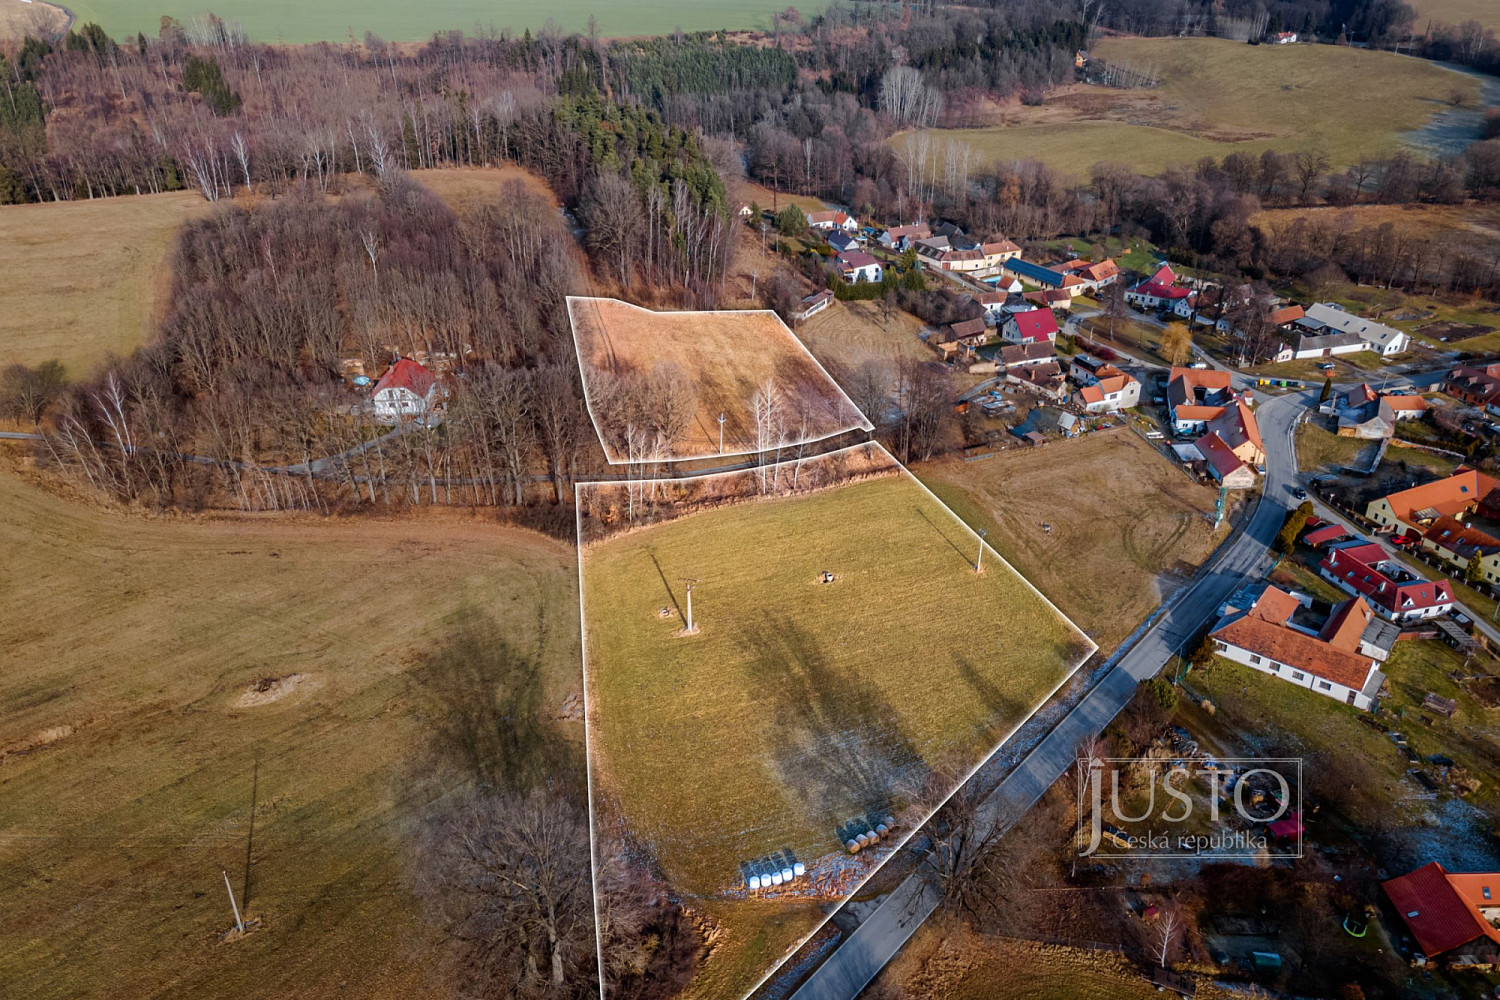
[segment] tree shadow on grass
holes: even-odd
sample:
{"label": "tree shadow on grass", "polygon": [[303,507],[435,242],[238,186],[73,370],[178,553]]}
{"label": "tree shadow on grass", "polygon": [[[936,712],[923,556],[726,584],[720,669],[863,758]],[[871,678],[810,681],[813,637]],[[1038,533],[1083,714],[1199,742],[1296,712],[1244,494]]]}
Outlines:
{"label": "tree shadow on grass", "polygon": [[898,712],[873,683],[829,661],[817,638],[787,618],[767,615],[758,627],[746,629],[739,638],[764,711],[775,713],[777,741],[766,749],[773,769],[810,815],[845,812],[852,814],[888,807],[895,797],[916,791],[929,767],[915,743],[900,729]]}

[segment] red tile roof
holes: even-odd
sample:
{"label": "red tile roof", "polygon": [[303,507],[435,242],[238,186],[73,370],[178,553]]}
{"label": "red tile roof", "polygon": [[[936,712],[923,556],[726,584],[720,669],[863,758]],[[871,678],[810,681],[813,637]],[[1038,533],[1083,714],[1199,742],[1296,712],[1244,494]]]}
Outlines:
{"label": "red tile roof", "polygon": [[[1484,936],[1500,944],[1500,934],[1481,918],[1475,907],[1465,896],[1471,880],[1487,880],[1500,891],[1500,874],[1482,875],[1448,875],[1440,863],[1432,862],[1405,875],[1382,883],[1382,888],[1411,931],[1423,953],[1430,957],[1441,955]],[[1465,887],[1462,891],[1454,881]]]}
{"label": "red tile roof", "polygon": [[1327,524],[1305,534],[1302,540],[1305,544],[1315,548],[1328,543],[1347,537],[1348,533],[1344,527],[1338,524]]}
{"label": "red tile roof", "polygon": [[1367,597],[1374,603],[1395,613],[1403,614],[1453,603],[1451,584],[1447,581],[1428,581],[1421,578],[1397,581],[1378,566],[1388,561],[1385,551],[1376,543],[1366,541],[1359,544],[1331,548],[1319,566],[1341,583]]}
{"label": "red tile roof", "polygon": [[1187,297],[1192,294],[1190,290],[1175,285],[1177,277],[1170,267],[1164,263],[1153,276],[1137,285],[1133,290],[1140,294],[1162,299],[1178,299]]}
{"label": "red tile roof", "polygon": [[1043,339],[1050,340],[1058,333],[1058,327],[1054,316],[1050,309],[1035,309],[1012,314],[1011,320],[1015,325],[1022,342],[1034,341]]}
{"label": "red tile roof", "polygon": [[1237,456],[1226,442],[1216,432],[1209,432],[1195,441],[1195,446],[1221,480],[1243,467],[1245,463]]}
{"label": "red tile roof", "polygon": [[419,397],[425,397],[435,381],[435,376],[423,366],[412,360],[402,358],[391,365],[375,384],[372,394],[377,394],[385,389],[401,388],[406,389]]}

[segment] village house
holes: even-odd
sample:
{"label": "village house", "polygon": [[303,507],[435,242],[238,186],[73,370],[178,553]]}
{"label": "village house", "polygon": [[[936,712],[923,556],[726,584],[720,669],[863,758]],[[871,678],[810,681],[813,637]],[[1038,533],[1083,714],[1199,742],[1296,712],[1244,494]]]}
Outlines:
{"label": "village house", "polygon": [[849,251],[840,253],[837,258],[838,268],[845,280],[851,283],[859,283],[863,282],[878,283],[883,280],[883,267],[880,261],[871,255],[861,251]]}
{"label": "village house", "polygon": [[[1206,422],[1219,414],[1224,406],[1233,400],[1232,375],[1229,371],[1174,367],[1169,371],[1167,397],[1170,416],[1180,435],[1201,429]],[[1187,414],[1179,414],[1179,409],[1189,409]]]}
{"label": "village house", "polygon": [[1478,556],[1480,560],[1480,577],[1484,582],[1493,586],[1500,583],[1500,541],[1484,530],[1464,523],[1455,517],[1443,516],[1431,524],[1421,536],[1420,549],[1435,555],[1458,571],[1466,572],[1473,559]]}
{"label": "village house", "polygon": [[1367,598],[1378,614],[1394,622],[1416,621],[1446,615],[1453,607],[1452,585],[1446,581],[1428,581],[1390,559],[1379,544],[1359,537],[1330,545],[1318,567],[1322,576],[1349,592]]}
{"label": "village house", "polygon": [[1118,279],[1120,272],[1118,266],[1112,258],[1097,262],[1084,261],[1080,258],[1059,265],[1054,269],[1077,276],[1083,283],[1086,290],[1090,292],[1096,292],[1101,288],[1113,283]]}
{"label": "village house", "polygon": [[943,354],[945,360],[957,356],[966,359],[971,359],[976,349],[992,339],[992,335],[983,317],[979,317],[942,327],[934,336],[932,342]]}
{"label": "village house", "polygon": [[807,296],[800,300],[799,309],[793,316],[794,321],[801,322],[826,309],[835,301],[834,292],[825,289]]}
{"label": "village house", "polygon": [[372,392],[373,411],[376,419],[386,422],[394,422],[403,418],[423,416],[432,408],[439,392],[436,377],[431,371],[414,361],[402,358],[395,361],[377,381]]}
{"label": "village house", "polygon": [[1382,889],[1407,926],[1425,958],[1432,961],[1446,955],[1448,966],[1484,968],[1500,964],[1500,872],[1450,874],[1439,862],[1432,862],[1407,874],[1382,883]]}
{"label": "village house", "polygon": [[1008,295],[1000,291],[993,291],[989,292],[970,292],[966,297],[984,310],[985,318],[992,323],[996,323],[1004,316],[1004,308],[1008,299]]}
{"label": "village house", "polygon": [[1066,290],[1046,290],[1044,291],[1033,291],[1023,293],[1022,300],[1038,307],[1042,307],[1064,312],[1070,312],[1074,300],[1072,295]]}
{"label": "village house", "polygon": [[1010,313],[1001,326],[1001,339],[1007,343],[1020,344],[1042,341],[1054,343],[1059,332],[1059,328],[1052,310],[1039,308],[1027,311]]}
{"label": "village house", "polygon": [[1226,489],[1249,489],[1255,487],[1256,471],[1238,457],[1217,434],[1205,434],[1190,445],[1177,446],[1183,449],[1191,449],[1185,457],[1195,456],[1202,460],[1211,477]]}
{"label": "village house", "polygon": [[1056,360],[1034,364],[1030,364],[1006,369],[1006,380],[1045,399],[1055,402],[1063,402],[1067,395],[1066,382],[1061,369]]}
{"label": "village house", "polygon": [[1016,367],[1021,367],[1056,361],[1055,346],[1049,341],[1036,341],[1031,343],[1002,346],[1000,353],[1001,362],[1007,370]]}
{"label": "village house", "polygon": [[856,219],[851,215],[842,211],[833,210],[808,213],[806,217],[808,227],[815,230],[825,231],[835,229],[841,229],[850,233],[858,233],[859,225]]}
{"label": "village house", "polygon": [[1365,382],[1331,398],[1318,409],[1323,413],[1337,418],[1337,435],[1372,440],[1382,440],[1393,436],[1398,421],[1419,418],[1427,409],[1427,403],[1420,396],[1408,395],[1379,394]]}
{"label": "village house", "polygon": [[861,244],[858,234],[850,233],[842,229],[833,229],[828,232],[825,241],[830,247],[839,252],[846,252],[858,249]]}
{"label": "village house", "polygon": [[1107,413],[1138,406],[1140,394],[1140,382],[1130,375],[1111,366],[1107,366],[1099,371],[1094,381],[1081,387],[1077,395],[1081,404],[1088,413]]}
{"label": "village house", "polygon": [[1255,415],[1246,398],[1242,396],[1224,407],[1222,412],[1207,422],[1204,438],[1200,438],[1196,443],[1202,451],[1206,438],[1217,438],[1241,461],[1250,467],[1258,467],[1264,464],[1265,458],[1264,446]]}
{"label": "village house", "polygon": [[1445,516],[1458,518],[1479,511],[1486,517],[1500,519],[1500,498],[1495,491],[1500,482],[1475,470],[1462,467],[1452,476],[1375,499],[1368,504],[1365,511],[1366,519],[1385,529],[1398,533],[1422,534],[1432,523]]}
{"label": "village house", "polygon": [[933,234],[930,227],[924,223],[889,227],[877,239],[880,245],[890,251],[899,253],[904,252],[913,245],[916,241],[928,238]]}
{"label": "village house", "polygon": [[925,266],[943,270],[976,275],[987,275],[997,272],[1004,263],[1020,253],[1020,248],[1008,240],[999,240],[982,243],[960,235],[935,235],[919,240],[915,244],[919,259]]}
{"label": "village house", "polygon": [[1005,272],[1043,292],[1052,291],[1062,291],[1073,297],[1083,294],[1089,289],[1086,282],[1078,275],[1037,264],[1015,257],[1004,262],[1003,268]]}
{"label": "village house", "polygon": [[1311,602],[1267,584],[1245,588],[1226,602],[1219,621],[1209,637],[1220,656],[1362,710],[1370,710],[1384,680],[1366,637],[1374,620],[1369,604],[1358,596],[1335,607],[1320,626],[1311,610]]}
{"label": "village house", "polygon": [[1297,326],[1315,335],[1330,334],[1352,335],[1358,338],[1363,348],[1385,357],[1405,352],[1410,346],[1410,337],[1402,331],[1350,313],[1335,303],[1317,303],[1306,308],[1304,317],[1294,321]]}
{"label": "village house", "polygon": [[1444,391],[1463,402],[1488,409],[1500,402],[1500,363],[1482,367],[1456,366],[1445,379]]}
{"label": "village house", "polygon": [[1164,262],[1152,275],[1127,290],[1123,296],[1127,303],[1143,310],[1175,310],[1179,303],[1186,309],[1185,317],[1192,315],[1192,301],[1196,299],[1196,292],[1177,284],[1177,274]]}

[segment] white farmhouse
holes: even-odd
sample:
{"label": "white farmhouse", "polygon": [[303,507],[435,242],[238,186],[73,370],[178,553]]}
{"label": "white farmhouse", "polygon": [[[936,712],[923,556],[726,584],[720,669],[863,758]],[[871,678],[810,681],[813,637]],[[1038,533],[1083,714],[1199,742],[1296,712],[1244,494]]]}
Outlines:
{"label": "white farmhouse", "polygon": [[378,380],[372,394],[374,413],[377,419],[392,422],[407,417],[424,415],[432,404],[437,392],[437,382],[433,373],[418,363],[408,359],[398,359]]}

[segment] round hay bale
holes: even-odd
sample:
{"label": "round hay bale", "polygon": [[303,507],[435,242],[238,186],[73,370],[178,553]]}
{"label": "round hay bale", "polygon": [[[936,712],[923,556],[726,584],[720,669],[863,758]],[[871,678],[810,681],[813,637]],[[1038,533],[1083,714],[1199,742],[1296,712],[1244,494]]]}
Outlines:
{"label": "round hay bale", "polygon": [[890,832],[888,827],[885,823],[881,823],[876,826],[875,832],[879,837],[884,838]]}
{"label": "round hay bale", "polygon": [[850,854],[857,854],[860,850],[862,845],[856,839],[851,839],[847,841],[845,846]]}
{"label": "round hay bale", "polygon": [[885,826],[890,829],[894,829],[896,825],[896,822],[893,816],[888,815],[884,818],[883,822]]}

